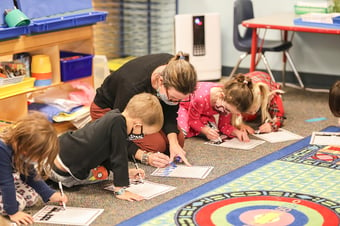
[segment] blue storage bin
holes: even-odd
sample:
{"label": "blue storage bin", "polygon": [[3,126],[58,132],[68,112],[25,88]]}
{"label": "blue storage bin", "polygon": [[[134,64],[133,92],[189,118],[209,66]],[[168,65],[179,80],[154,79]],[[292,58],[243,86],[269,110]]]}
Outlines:
{"label": "blue storage bin", "polygon": [[50,31],[58,30],[80,26],[95,24],[97,22],[101,21],[105,21],[107,14],[107,12],[94,11],[91,12],[83,13],[65,16],[45,19],[33,20],[32,22],[32,26],[30,26],[30,32],[33,33],[49,32]]}
{"label": "blue storage bin", "polygon": [[24,35],[29,33],[29,27],[25,26],[16,27],[0,26],[0,41],[3,40],[19,37],[20,35]]}
{"label": "blue storage bin", "polygon": [[[60,65],[61,77],[61,81],[67,81],[80,78],[87,77],[92,75],[92,67],[93,55],[89,54],[79,53],[73,52],[61,51],[60,54]],[[79,58],[73,59],[71,58],[77,56],[81,56]],[[71,59],[65,60],[61,59],[64,58],[69,58]]]}
{"label": "blue storage bin", "polygon": [[8,27],[8,26],[5,21],[5,10],[9,9],[13,9],[15,8],[13,0],[0,0],[0,41],[3,40],[19,37],[20,35],[24,35],[29,33],[29,30],[27,26],[17,27]]}
{"label": "blue storage bin", "polygon": [[340,26],[340,16],[335,17],[333,19],[333,23],[336,24]]}

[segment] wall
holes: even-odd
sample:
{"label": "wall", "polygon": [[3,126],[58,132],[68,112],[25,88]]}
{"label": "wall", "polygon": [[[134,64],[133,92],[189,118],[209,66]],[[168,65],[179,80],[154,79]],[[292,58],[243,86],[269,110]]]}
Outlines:
{"label": "wall", "polygon": [[[340,35],[313,34],[299,32],[301,33],[295,33],[293,41],[293,47],[290,51],[292,57],[297,67],[300,72],[334,75],[340,75],[339,59],[340,57]],[[233,67],[236,63],[241,53],[236,50],[233,46],[232,35],[233,13],[233,0],[180,0],[178,3],[178,14],[194,13],[217,12],[221,15],[222,51],[222,65],[228,67]],[[253,0],[254,12],[255,16],[262,16],[269,15],[281,12],[294,12],[294,0]],[[275,70],[282,70],[281,58],[281,54],[273,53],[268,53],[267,56],[272,69]],[[266,37],[272,39],[280,38],[280,31],[274,30],[267,30]],[[249,67],[249,57],[241,63],[241,67],[245,68]],[[260,63],[259,68],[263,69],[264,65]],[[289,66],[287,70],[291,71]]]}

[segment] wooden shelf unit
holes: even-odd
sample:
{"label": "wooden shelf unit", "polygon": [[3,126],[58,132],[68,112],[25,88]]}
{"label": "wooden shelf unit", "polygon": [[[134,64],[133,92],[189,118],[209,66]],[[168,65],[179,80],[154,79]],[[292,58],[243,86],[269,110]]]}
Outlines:
{"label": "wooden shelf unit", "polygon": [[[68,51],[77,52],[94,55],[93,38],[93,26],[87,26],[51,32],[26,36],[20,36],[19,38],[8,40],[0,40],[0,56],[8,56],[19,53],[26,52],[30,53],[31,55],[42,54],[48,55],[50,57],[52,69],[52,82],[51,86],[37,87],[19,90],[15,90],[14,84],[13,89],[13,93],[2,95],[0,94],[0,120],[10,121],[14,121],[27,113],[28,105],[27,93],[40,92],[52,87],[63,89],[68,89],[69,85],[68,82],[61,82],[60,63],[60,51]],[[93,75],[79,80],[87,82],[93,87]]]}

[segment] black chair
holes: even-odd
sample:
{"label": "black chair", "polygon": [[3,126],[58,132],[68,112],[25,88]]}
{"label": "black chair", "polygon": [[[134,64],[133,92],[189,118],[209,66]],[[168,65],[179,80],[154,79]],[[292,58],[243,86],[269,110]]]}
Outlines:
{"label": "black chair", "polygon": [[[243,36],[240,31],[239,27],[242,23],[242,21],[254,18],[253,7],[251,0],[234,0],[234,13],[233,36],[233,42],[236,49],[242,52],[244,52],[233,69],[230,75],[234,74],[243,60],[248,56],[251,51],[252,39],[252,28],[245,28]],[[274,40],[264,40],[258,37],[258,41],[257,45],[258,47],[257,51],[263,61],[268,72],[273,80],[274,82],[275,80],[271,70],[267,59],[265,56],[265,52],[283,52],[292,68],[297,79],[301,87],[304,88],[304,85],[288,51],[292,46],[292,41]],[[283,68],[282,79],[284,85],[285,77],[285,62]]]}

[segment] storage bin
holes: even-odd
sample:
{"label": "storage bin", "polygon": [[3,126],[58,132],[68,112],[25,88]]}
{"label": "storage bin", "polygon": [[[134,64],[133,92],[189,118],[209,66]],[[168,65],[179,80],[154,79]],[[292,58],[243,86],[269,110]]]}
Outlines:
{"label": "storage bin", "polygon": [[333,19],[333,23],[336,24],[340,26],[340,16],[335,17]]}
{"label": "storage bin", "polygon": [[1,41],[9,39],[17,38],[21,35],[25,35],[29,33],[29,29],[28,26],[15,27],[1,26],[0,27],[0,41]]}
{"label": "storage bin", "polygon": [[77,14],[58,17],[53,18],[41,19],[37,19],[32,21],[32,26],[30,26],[30,32],[33,33],[49,32],[50,31],[65,29],[69,28],[82,26],[94,24],[100,21],[104,21],[106,20],[107,12],[93,11],[91,12]]}
{"label": "storage bin", "polygon": [[61,77],[61,81],[67,81],[80,78],[87,77],[92,75],[92,67],[93,55],[89,54],[79,53],[73,52],[61,51],[60,54],[60,65]]}
{"label": "storage bin", "polygon": [[332,6],[326,7],[319,7],[303,6],[296,5],[294,6],[295,10],[295,14],[299,15],[309,13],[331,13],[333,11],[333,7]]}
{"label": "storage bin", "polygon": [[12,96],[23,92],[28,90],[32,88],[33,90],[35,78],[31,78],[31,77],[29,78],[23,78],[23,80],[21,82],[9,84],[1,86],[0,87],[0,98],[3,98],[8,96]]}

